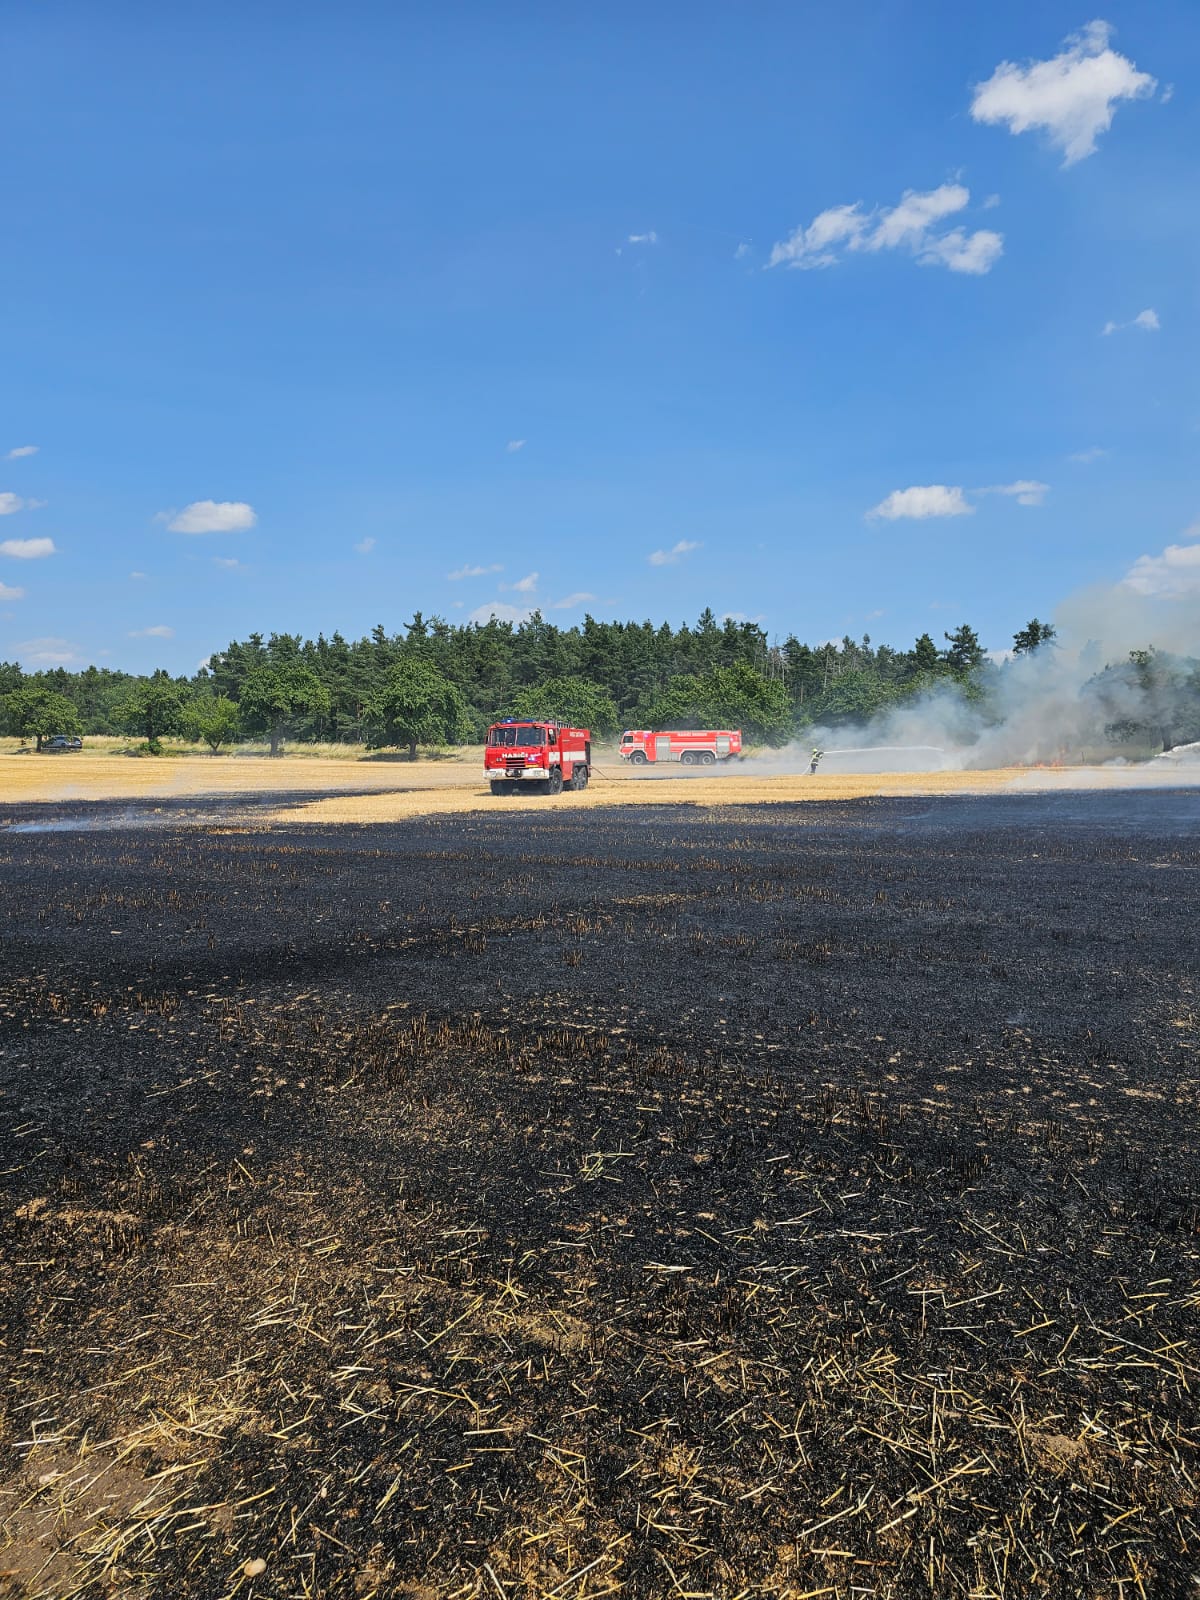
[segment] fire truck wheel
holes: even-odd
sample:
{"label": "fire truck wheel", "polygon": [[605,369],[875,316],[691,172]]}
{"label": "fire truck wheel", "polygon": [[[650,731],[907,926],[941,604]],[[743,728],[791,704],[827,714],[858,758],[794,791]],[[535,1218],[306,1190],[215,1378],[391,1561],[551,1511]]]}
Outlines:
{"label": "fire truck wheel", "polygon": [[695,753],[691,751],[684,751],[680,758],[681,764],[691,765],[695,762],[697,758]]}
{"label": "fire truck wheel", "polygon": [[644,751],[636,750],[631,753],[630,758],[631,764],[642,765],[647,764],[647,757]]}
{"label": "fire truck wheel", "polygon": [[716,756],[712,750],[707,750],[700,753],[700,760],[702,764],[715,764]]}
{"label": "fire truck wheel", "polygon": [[546,783],[546,792],[551,795],[557,795],[561,793],[563,788],[562,772],[560,767],[556,767],[551,770]]}
{"label": "fire truck wheel", "polygon": [[511,794],[513,786],[509,781],[492,782],[491,787],[493,795],[501,796]]}
{"label": "fire truck wheel", "polygon": [[583,790],[587,788],[589,779],[588,770],[586,766],[580,765],[573,768],[572,781],[572,787],[577,790]]}

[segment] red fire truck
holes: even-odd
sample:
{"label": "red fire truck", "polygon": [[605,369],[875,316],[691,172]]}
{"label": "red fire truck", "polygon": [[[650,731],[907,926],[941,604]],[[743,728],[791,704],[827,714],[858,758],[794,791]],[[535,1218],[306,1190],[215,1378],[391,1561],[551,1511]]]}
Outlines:
{"label": "red fire truck", "polygon": [[619,748],[621,758],[638,765],[654,762],[675,761],[684,764],[710,764],[742,755],[742,730],[681,730],[659,731],[636,730],[623,732]]}
{"label": "red fire truck", "polygon": [[485,780],[489,781],[494,794],[508,794],[530,785],[537,793],[560,794],[565,786],[578,791],[587,787],[591,768],[591,743],[589,731],[565,726],[557,722],[512,718],[495,723],[489,728],[485,750]]}

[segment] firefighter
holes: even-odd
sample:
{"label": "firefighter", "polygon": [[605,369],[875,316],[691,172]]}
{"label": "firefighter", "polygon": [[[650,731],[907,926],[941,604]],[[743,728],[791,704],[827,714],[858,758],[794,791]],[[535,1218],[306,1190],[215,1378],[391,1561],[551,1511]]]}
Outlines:
{"label": "firefighter", "polygon": [[811,775],[815,775],[817,771],[819,763],[824,753],[820,748],[814,748],[812,752],[810,767],[809,771]]}

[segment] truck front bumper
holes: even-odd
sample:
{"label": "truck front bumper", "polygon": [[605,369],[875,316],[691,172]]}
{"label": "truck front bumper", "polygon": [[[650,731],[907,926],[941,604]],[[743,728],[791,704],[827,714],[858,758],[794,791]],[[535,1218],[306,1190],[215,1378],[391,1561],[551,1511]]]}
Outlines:
{"label": "truck front bumper", "polygon": [[484,778],[488,782],[530,780],[545,780],[548,776],[547,768],[541,767],[527,767],[521,770],[485,769]]}

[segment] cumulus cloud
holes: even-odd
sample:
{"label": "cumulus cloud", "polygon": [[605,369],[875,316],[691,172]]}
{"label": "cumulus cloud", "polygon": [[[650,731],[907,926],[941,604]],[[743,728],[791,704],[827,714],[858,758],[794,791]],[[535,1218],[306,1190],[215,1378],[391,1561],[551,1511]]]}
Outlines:
{"label": "cumulus cloud", "polygon": [[501,585],[501,588],[507,588],[515,592],[530,594],[536,590],[539,578],[539,572],[533,571],[510,585]]}
{"label": "cumulus cloud", "polygon": [[377,542],[374,537],[369,536],[355,543],[354,548],[356,552],[364,555],[370,553],[375,547]]}
{"label": "cumulus cloud", "polygon": [[3,458],[10,461],[32,456],[38,453],[39,447],[35,445],[25,445],[11,448]]}
{"label": "cumulus cloud", "polygon": [[446,575],[449,581],[460,581],[465,579],[494,574],[503,571],[503,566],[499,564],[481,565],[472,565],[468,564]]}
{"label": "cumulus cloud", "polygon": [[593,593],[580,591],[573,593],[554,603],[553,610],[571,610],[595,601],[597,597]]}
{"label": "cumulus cloud", "polygon": [[192,535],[246,531],[256,525],[257,515],[251,506],[244,502],[217,502],[210,499],[190,503],[182,511],[159,513],[160,520],[165,520],[169,531]]}
{"label": "cumulus cloud", "polygon": [[502,622],[508,622],[516,625],[528,619],[532,614],[532,610],[502,602],[492,602],[481,606],[470,612],[466,621],[483,627],[492,619]]}
{"label": "cumulus cloud", "polygon": [[629,234],[627,242],[630,244],[657,244],[658,240],[658,236],[655,230],[650,230],[646,232],[638,234]]}
{"label": "cumulus cloud", "polygon": [[934,517],[949,517],[973,514],[975,509],[966,499],[962,487],[934,484],[893,491],[867,513],[869,518],[891,520],[905,519],[922,520]]}
{"label": "cumulus cloud", "polygon": [[751,246],[746,242],[740,242],[734,252],[734,260],[741,260],[750,254]]}
{"label": "cumulus cloud", "polygon": [[1148,332],[1156,332],[1161,330],[1161,322],[1157,313],[1153,308],[1146,308],[1128,322],[1107,321],[1102,330],[1102,336],[1108,336],[1115,332],[1133,328]]}
{"label": "cumulus cloud", "polygon": [[656,566],[663,566],[669,564],[675,564],[685,556],[702,547],[702,541],[680,540],[668,550],[660,549],[651,553],[648,558],[649,563]]}
{"label": "cumulus cloud", "polygon": [[11,492],[0,492],[0,516],[10,515],[32,507],[33,503],[27,501]]}
{"label": "cumulus cloud", "polygon": [[940,233],[941,223],[966,209],[970,200],[969,189],[958,183],[946,183],[931,191],[906,190],[897,205],[864,212],[861,201],[829,208],[773,246],[767,266],[806,269],[826,268],[835,265],[845,251],[872,252],[900,249],[912,254],[922,265],[940,265],[956,272],[977,275],[987,273],[1003,251],[1003,235],[987,229],[968,233],[961,226]]}
{"label": "cumulus cloud", "polygon": [[26,539],[10,539],[0,542],[0,554],[14,558],[27,560],[40,559],[57,554],[57,548],[50,537]]}
{"label": "cumulus cloud", "polygon": [[166,625],[151,625],[143,629],[131,631],[127,637],[134,638],[156,638],[169,639],[174,637],[175,632],[174,628]]}
{"label": "cumulus cloud", "polygon": [[[1161,599],[1177,599],[1200,595],[1200,542],[1185,544],[1170,544],[1156,555],[1145,554],[1138,558],[1123,580],[1124,587],[1144,596]],[[1200,541],[1200,524],[1196,524],[1184,531],[1182,537]]]}
{"label": "cumulus cloud", "polygon": [[0,583],[0,601],[14,601],[24,598],[26,592],[23,588],[15,586],[10,586]]}
{"label": "cumulus cloud", "polygon": [[79,663],[81,659],[74,645],[68,640],[56,637],[42,637],[18,643],[14,648],[22,665],[37,666],[65,666]]}
{"label": "cumulus cloud", "polygon": [[1107,22],[1096,20],[1064,41],[1064,49],[1055,57],[1021,66],[1005,60],[985,83],[976,86],[970,112],[976,122],[1007,125],[1013,135],[1039,128],[1045,132],[1053,145],[1063,152],[1066,167],[1094,153],[1098,136],[1110,128],[1118,102],[1151,96],[1157,86],[1154,78],[1108,47],[1112,28]]}
{"label": "cumulus cloud", "polygon": [[506,453],[516,453],[522,450],[525,446],[527,442],[524,438],[509,440],[506,445]]}

